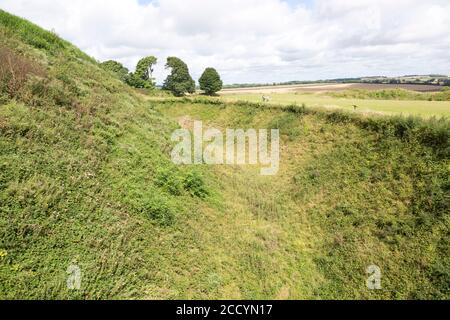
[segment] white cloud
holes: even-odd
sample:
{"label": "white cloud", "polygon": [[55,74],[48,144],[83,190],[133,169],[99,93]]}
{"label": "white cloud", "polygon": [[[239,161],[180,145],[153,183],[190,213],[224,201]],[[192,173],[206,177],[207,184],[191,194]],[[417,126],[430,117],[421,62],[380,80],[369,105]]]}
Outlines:
{"label": "white cloud", "polygon": [[0,7],[8,11],[26,18],[48,29],[54,29],[59,34],[99,60],[114,59],[122,62],[132,69],[139,58],[146,55],[155,55],[160,59],[156,74],[159,83],[166,77],[163,67],[166,56],[175,55],[186,61],[194,77],[198,77],[205,67],[212,66],[218,68],[226,83],[241,82],[266,82],[386,74],[390,75],[420,73],[450,73],[450,18],[450,2],[446,0],[315,0],[160,0],[141,5],[135,0],[76,0],[68,1],[46,0],[0,0]]}

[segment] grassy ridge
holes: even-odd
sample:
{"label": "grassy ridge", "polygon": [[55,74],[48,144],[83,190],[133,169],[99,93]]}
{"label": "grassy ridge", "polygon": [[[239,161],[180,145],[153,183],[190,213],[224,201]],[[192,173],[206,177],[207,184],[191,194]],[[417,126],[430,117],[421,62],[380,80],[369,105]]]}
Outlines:
{"label": "grassy ridge", "polygon": [[[450,138],[450,122],[443,118],[435,118],[425,119],[420,117],[410,116],[406,117],[402,116],[392,116],[388,117],[379,115],[368,115],[347,112],[342,110],[330,110],[323,108],[312,108],[308,107],[304,104],[300,106],[296,104],[288,105],[280,105],[250,102],[248,101],[224,102],[218,99],[198,98],[171,99],[169,98],[158,102],[159,104],[170,105],[180,103],[207,105],[214,105],[222,107],[229,106],[234,106],[248,108],[270,110],[278,110],[299,115],[315,115],[330,122],[339,123],[352,123],[364,129],[380,134],[385,137],[393,136],[408,141],[414,140],[419,142],[425,146],[433,148],[435,152],[443,158],[450,158],[450,151],[448,142]],[[291,126],[285,126],[285,129],[292,131],[298,129]],[[274,122],[280,122],[276,119],[268,126],[272,128]]]}
{"label": "grassy ridge", "polygon": [[[12,72],[25,78],[23,85],[2,87],[0,106],[0,299],[189,299],[238,298],[256,299],[389,298],[449,298],[449,217],[448,122],[398,118],[374,118],[294,106],[272,107],[244,102],[226,104],[219,100],[161,99],[148,100],[124,85],[71,45],[25,21],[0,11],[0,50],[28,68],[4,68],[3,78],[10,82]],[[172,147],[170,136],[180,118],[201,120],[220,128],[280,128],[282,135],[281,171],[276,177],[262,177],[256,167],[174,166],[169,158]],[[365,287],[366,267],[372,264],[380,266],[383,276],[383,291],[370,291]],[[66,287],[67,267],[77,264],[83,272],[81,289],[73,291]]]}
{"label": "grassy ridge", "polygon": [[68,53],[73,58],[77,58],[92,62],[96,61],[84,53],[80,50],[58,36],[55,33],[47,31],[32,23],[26,20],[10,14],[0,9],[0,24],[2,28],[0,36],[4,37],[17,39],[35,49],[43,51],[47,54],[54,56],[63,53]]}

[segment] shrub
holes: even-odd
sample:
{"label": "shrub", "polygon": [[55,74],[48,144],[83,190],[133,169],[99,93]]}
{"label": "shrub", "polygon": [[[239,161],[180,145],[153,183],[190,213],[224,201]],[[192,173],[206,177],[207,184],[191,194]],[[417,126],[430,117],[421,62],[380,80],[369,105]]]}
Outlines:
{"label": "shrub", "polygon": [[43,75],[44,73],[42,69],[35,63],[22,56],[19,55],[10,49],[5,47],[0,47],[0,93],[4,94],[11,98],[17,97],[19,93],[27,81],[30,75]]}
{"label": "shrub", "polygon": [[148,81],[144,80],[140,78],[134,73],[129,73],[125,78],[125,83],[134,88],[141,89],[149,89],[153,88],[152,84]]}
{"label": "shrub", "polygon": [[113,73],[114,74],[122,81],[126,81],[129,71],[129,70],[120,63],[113,60],[109,60],[100,64],[103,69]]}
{"label": "shrub", "polygon": [[196,172],[191,172],[185,177],[184,182],[184,186],[185,190],[189,192],[192,196],[195,196],[203,199],[207,197],[209,193],[201,176]]}
{"label": "shrub", "polygon": [[183,186],[182,179],[177,175],[170,169],[169,168],[167,169],[161,169],[157,171],[155,178],[155,184],[159,187],[163,188],[171,194],[176,196],[181,195],[183,188]]}
{"label": "shrub", "polygon": [[350,114],[346,112],[338,110],[337,111],[333,111],[325,114],[328,121],[332,123],[339,123],[343,124],[352,122],[355,118]]}
{"label": "shrub", "polygon": [[297,104],[292,104],[285,107],[282,109],[288,112],[299,114],[306,114],[308,113],[306,107],[306,106],[304,103],[300,106],[295,105]]}
{"label": "shrub", "polygon": [[20,100],[26,103],[28,106],[39,107],[51,105],[62,107],[71,107],[77,105],[77,99],[76,95],[66,88],[63,82],[59,81],[54,81],[44,78],[32,78],[27,83],[20,95]]}
{"label": "shrub", "polygon": [[144,213],[148,214],[148,217],[156,223],[161,226],[169,226],[173,224],[175,217],[173,210],[169,204],[169,200],[163,197],[158,196],[149,200],[144,203],[143,208]]}

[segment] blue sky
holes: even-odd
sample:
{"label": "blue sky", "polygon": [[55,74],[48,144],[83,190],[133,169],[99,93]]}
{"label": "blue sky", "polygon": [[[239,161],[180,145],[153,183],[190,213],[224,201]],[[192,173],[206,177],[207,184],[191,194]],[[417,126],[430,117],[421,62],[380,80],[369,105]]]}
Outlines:
{"label": "blue sky", "polygon": [[141,57],[154,54],[159,60],[154,76],[160,84],[165,78],[164,61],[169,56],[178,56],[187,63],[194,78],[198,78],[206,67],[215,67],[221,74],[225,83],[264,82],[277,82],[295,80],[308,80],[376,75],[393,75],[435,73],[450,74],[450,18],[450,0],[275,0],[160,0],[156,3],[149,0],[1,0],[0,7],[34,22],[57,33],[100,61],[111,59],[119,61],[132,70]]}

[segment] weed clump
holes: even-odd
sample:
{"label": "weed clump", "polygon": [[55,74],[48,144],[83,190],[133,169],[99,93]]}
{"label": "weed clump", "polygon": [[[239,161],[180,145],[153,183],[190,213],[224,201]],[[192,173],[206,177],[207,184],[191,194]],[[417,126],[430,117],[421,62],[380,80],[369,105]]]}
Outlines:
{"label": "weed clump", "polygon": [[4,47],[0,47],[0,93],[4,96],[10,98],[14,98],[18,96],[25,85],[28,79],[31,75],[35,75],[43,76],[44,72],[36,63],[20,55],[8,48]]}
{"label": "weed clump", "polygon": [[25,86],[23,91],[20,96],[19,99],[27,104],[27,105],[35,107],[51,106],[66,107],[72,107],[76,106],[78,102],[77,98],[61,81],[38,78],[34,77]]}
{"label": "weed clump", "polygon": [[167,198],[161,196],[157,196],[153,198],[145,201],[141,209],[145,214],[147,214],[150,219],[160,226],[165,227],[170,226],[174,223],[175,219],[175,214]]}
{"label": "weed clump", "polygon": [[193,196],[203,199],[207,197],[209,193],[206,187],[203,179],[199,173],[195,172],[192,172],[188,173],[183,182],[185,190]]}
{"label": "weed clump", "polygon": [[179,175],[178,175],[168,168],[164,168],[157,171],[155,179],[155,183],[157,186],[162,188],[171,194],[177,196],[181,195],[183,191],[183,182]]}

